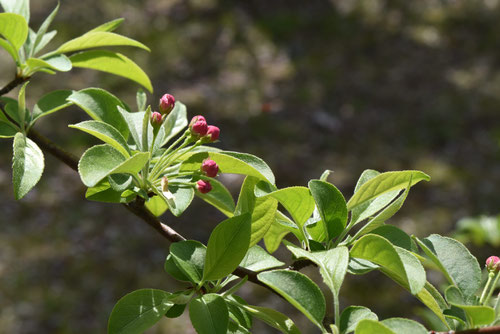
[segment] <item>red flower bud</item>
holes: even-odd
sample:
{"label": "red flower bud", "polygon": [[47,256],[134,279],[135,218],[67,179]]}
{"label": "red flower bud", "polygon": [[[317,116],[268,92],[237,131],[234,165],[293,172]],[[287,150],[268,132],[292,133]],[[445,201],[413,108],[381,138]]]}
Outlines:
{"label": "red flower bud", "polygon": [[218,127],[211,125],[210,124],[207,128],[207,130],[206,137],[210,140],[208,141],[213,142],[215,141],[219,138],[220,130]]}
{"label": "red flower bud", "polygon": [[204,180],[200,180],[198,181],[196,186],[199,192],[203,194],[205,194],[211,191],[212,189],[212,187],[209,181]]}
{"label": "red flower bud", "polygon": [[155,129],[159,129],[163,122],[163,118],[161,113],[157,112],[152,112],[151,115],[150,122],[154,130]]}
{"label": "red flower bud", "polygon": [[202,116],[198,115],[198,116],[193,117],[189,125],[190,130],[192,135],[196,137],[202,137],[206,135],[208,127],[205,118]]}
{"label": "red flower bud", "polygon": [[169,94],[164,94],[161,98],[159,104],[159,109],[161,114],[164,115],[168,115],[173,109],[175,105],[175,97]]}
{"label": "red flower bud", "polygon": [[218,173],[219,169],[219,168],[216,162],[210,159],[205,159],[202,163],[201,169],[204,174],[209,177],[216,177]]}
{"label": "red flower bud", "polygon": [[490,271],[500,271],[500,258],[496,256],[490,256],[486,261],[486,268]]}

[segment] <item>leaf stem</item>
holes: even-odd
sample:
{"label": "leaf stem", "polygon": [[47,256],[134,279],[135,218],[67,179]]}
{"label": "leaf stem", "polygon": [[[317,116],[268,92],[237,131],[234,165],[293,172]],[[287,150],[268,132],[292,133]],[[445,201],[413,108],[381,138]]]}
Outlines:
{"label": "leaf stem", "polygon": [[484,301],[484,305],[487,305],[491,296],[497,285],[498,281],[500,277],[500,271],[497,271],[495,275],[495,277],[492,284],[491,285]]}
{"label": "leaf stem", "polygon": [[479,303],[482,305],[484,305],[484,301],[488,292],[492,281],[494,277],[494,273],[493,272],[489,272],[488,275],[488,279],[486,284],[481,295]]}

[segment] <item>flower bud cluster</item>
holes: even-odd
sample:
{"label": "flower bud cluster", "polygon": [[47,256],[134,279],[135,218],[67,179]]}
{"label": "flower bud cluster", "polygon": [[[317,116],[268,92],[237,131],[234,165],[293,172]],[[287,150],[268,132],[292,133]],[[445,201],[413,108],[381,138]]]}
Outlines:
{"label": "flower bud cluster", "polygon": [[490,256],[486,261],[486,267],[489,272],[499,272],[500,270],[500,258],[496,256]]}
{"label": "flower bud cluster", "polygon": [[[203,174],[208,177],[216,177],[219,171],[219,167],[215,161],[210,159],[205,159],[202,163],[200,169]],[[212,190],[212,186],[208,180],[201,180],[197,181],[196,187],[200,193],[206,194]]]}
{"label": "flower bud cluster", "polygon": [[197,139],[201,139],[205,142],[209,143],[218,140],[220,133],[220,129],[216,126],[212,125],[208,125],[206,120],[202,115],[198,115],[193,117],[189,125],[189,129],[193,138]]}
{"label": "flower bud cluster", "polygon": [[169,94],[164,94],[161,98],[159,104],[159,112],[155,111],[151,113],[150,121],[151,127],[152,125],[155,135],[159,130],[165,119],[175,106],[175,97]]}

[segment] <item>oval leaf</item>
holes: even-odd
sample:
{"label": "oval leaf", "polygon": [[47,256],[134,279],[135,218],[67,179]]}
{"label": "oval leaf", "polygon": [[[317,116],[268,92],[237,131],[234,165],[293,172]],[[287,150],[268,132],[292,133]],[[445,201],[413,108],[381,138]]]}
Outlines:
{"label": "oval leaf", "polygon": [[71,40],[65,43],[59,47],[56,51],[58,53],[65,53],[82,50],[99,47],[108,46],[128,46],[137,47],[149,51],[151,50],[143,44],[139,42],[124,36],[115,33],[104,31],[98,31],[94,30],[87,33],[77,38]]}
{"label": "oval leaf", "polygon": [[40,179],[44,169],[44,157],[42,152],[38,146],[30,139],[20,132],[14,136],[13,151],[13,182],[15,198],[19,200],[23,197],[37,184]]}
{"label": "oval leaf", "polygon": [[216,280],[224,277],[230,274],[238,265],[244,257],[249,247],[250,237],[250,218],[250,214],[244,214],[239,216],[235,216],[220,223],[213,231],[210,236],[207,246],[207,252],[205,264],[205,270],[203,274],[203,281]]}
{"label": "oval leaf", "polygon": [[222,183],[215,179],[209,179],[212,186],[212,190],[209,193],[203,194],[199,192],[195,192],[196,195],[202,199],[216,208],[228,217],[232,217],[235,210],[235,205],[233,197],[229,191]]}
{"label": "oval leaf", "polygon": [[[174,263],[183,274],[186,277],[194,284],[198,284],[201,280],[203,276],[204,266],[206,255],[206,247],[199,242],[191,240],[181,241],[182,242],[173,243],[170,247],[170,254]],[[174,273],[173,276],[180,280],[184,280],[182,277]],[[167,268],[166,264],[165,268]]]}
{"label": "oval leaf", "polygon": [[108,323],[108,334],[134,334],[141,333],[151,327],[161,319],[174,304],[169,301],[170,293],[161,290],[153,289],[141,289],[128,294],[120,299],[114,307],[111,313]]}
{"label": "oval leaf", "polygon": [[382,334],[400,334],[393,331],[389,328],[381,323],[375,320],[365,319],[366,320],[361,320],[358,324],[355,330],[355,334],[375,334],[373,333]]}
{"label": "oval leaf", "polygon": [[72,64],[68,57],[64,55],[55,55],[44,59],[36,58],[29,58],[26,63],[29,67],[29,73],[33,73],[42,69],[49,69],[62,72],[66,72],[72,70]]}
{"label": "oval leaf", "polygon": [[229,317],[228,309],[226,303],[221,297],[215,294],[207,294],[191,300],[189,307],[189,315],[192,323],[198,334],[226,334],[228,325]]}
{"label": "oval leaf", "polygon": [[0,13],[0,33],[14,48],[16,52],[20,49],[25,42],[28,36],[28,26],[25,18],[17,14],[9,13]]}
{"label": "oval leaf", "polygon": [[399,318],[388,318],[390,319],[385,319],[380,322],[396,333],[401,334],[429,334],[425,327],[415,321],[409,319]]}
{"label": "oval leaf", "polygon": [[277,329],[286,334],[300,334],[300,332],[292,320],[285,315],[276,310],[264,307],[255,306],[251,305],[238,305],[240,306],[253,316],[263,321],[272,327]]}
{"label": "oval leaf", "polygon": [[349,306],[343,310],[340,317],[339,326],[340,332],[343,334],[351,333],[355,330],[357,325],[361,320],[368,319],[377,321],[378,319],[377,315],[368,308],[361,306]]}
{"label": "oval leaf", "polygon": [[45,116],[60,110],[73,104],[73,102],[68,102],[67,99],[73,92],[69,90],[57,90],[49,93],[43,96],[38,101],[33,108],[32,119],[33,117],[32,123],[41,117]]}
{"label": "oval leaf", "polygon": [[325,298],[317,285],[306,276],[299,272],[287,270],[275,270],[268,271],[258,274],[258,279],[262,282],[270,287],[278,293],[310,319],[320,329],[324,330],[322,323],[326,310]]}

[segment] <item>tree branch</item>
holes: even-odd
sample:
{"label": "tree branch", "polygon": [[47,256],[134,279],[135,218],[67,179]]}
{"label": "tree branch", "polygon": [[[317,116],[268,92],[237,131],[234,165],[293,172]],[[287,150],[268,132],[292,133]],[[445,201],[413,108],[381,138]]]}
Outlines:
{"label": "tree branch", "polygon": [[0,90],[0,96],[2,96],[8,93],[16,87],[29,79],[29,77],[20,77],[16,76],[16,78],[10,82],[1,89]]}
{"label": "tree branch", "polygon": [[481,333],[496,334],[500,334],[500,326],[492,326],[494,327],[489,327],[473,329],[470,329],[462,331],[452,332],[454,331],[446,332],[439,332],[431,331],[430,334],[468,334]]}

